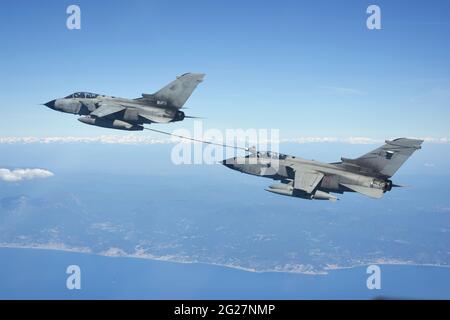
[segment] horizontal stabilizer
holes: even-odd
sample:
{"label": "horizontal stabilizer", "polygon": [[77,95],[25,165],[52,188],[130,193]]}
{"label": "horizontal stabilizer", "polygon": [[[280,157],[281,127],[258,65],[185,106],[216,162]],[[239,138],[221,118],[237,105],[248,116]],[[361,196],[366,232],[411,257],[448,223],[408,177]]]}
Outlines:
{"label": "horizontal stabilizer", "polygon": [[349,184],[345,184],[341,183],[341,185],[346,187],[354,191],[372,198],[381,198],[383,195],[383,190],[375,188],[372,188],[355,185]]}
{"label": "horizontal stabilizer", "polygon": [[141,114],[138,115],[152,122],[157,123],[168,123],[172,121],[173,120],[172,118],[155,115]]}

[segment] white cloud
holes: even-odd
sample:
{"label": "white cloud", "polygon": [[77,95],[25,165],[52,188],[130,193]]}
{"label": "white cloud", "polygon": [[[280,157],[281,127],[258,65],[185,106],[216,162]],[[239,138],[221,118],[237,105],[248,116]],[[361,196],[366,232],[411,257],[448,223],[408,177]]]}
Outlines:
{"label": "white cloud", "polygon": [[364,137],[348,137],[344,138],[332,137],[298,137],[300,138],[289,139],[285,139],[281,142],[287,142],[303,144],[308,143],[337,143],[358,144],[373,144],[382,143],[385,141],[382,139],[376,139]]}
{"label": "white cloud", "polygon": [[47,170],[43,169],[16,169],[12,170],[4,168],[0,168],[0,180],[11,182],[15,182],[24,180],[28,180],[38,178],[46,178],[51,177],[55,174]]}
{"label": "white cloud", "polygon": [[298,137],[300,138],[287,139],[283,139],[282,142],[289,142],[302,144],[307,143],[313,143],[332,142],[338,142],[338,138],[334,137]]}
{"label": "white cloud", "polygon": [[440,144],[445,144],[450,143],[450,137],[432,138],[434,137],[424,137],[426,138],[421,138],[426,142]]}
{"label": "white cloud", "polygon": [[157,139],[147,136],[129,135],[121,136],[105,135],[100,136],[90,136],[92,137],[84,136],[86,137],[78,136],[65,136],[43,137],[0,137],[0,144],[40,144],[63,143],[92,143],[115,144],[157,144],[170,143],[170,139]]}

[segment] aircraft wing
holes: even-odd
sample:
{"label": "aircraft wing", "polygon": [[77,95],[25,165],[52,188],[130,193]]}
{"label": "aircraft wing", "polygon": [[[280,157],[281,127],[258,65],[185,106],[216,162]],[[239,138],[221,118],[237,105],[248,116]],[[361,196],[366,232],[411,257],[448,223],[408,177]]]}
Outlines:
{"label": "aircraft wing", "polygon": [[121,111],[125,109],[127,109],[126,108],[118,104],[113,104],[109,103],[111,104],[102,104],[94,111],[90,113],[90,115],[101,118]]}
{"label": "aircraft wing", "polygon": [[293,185],[295,190],[296,189],[301,190],[308,193],[312,193],[320,182],[324,176],[324,174],[316,171],[310,170],[304,170],[297,168],[294,167],[295,174],[294,183]]}

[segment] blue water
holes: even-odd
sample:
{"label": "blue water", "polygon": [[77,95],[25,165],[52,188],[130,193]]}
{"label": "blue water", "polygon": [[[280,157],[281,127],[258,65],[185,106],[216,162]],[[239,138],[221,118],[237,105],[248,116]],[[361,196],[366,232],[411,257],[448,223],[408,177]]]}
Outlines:
{"label": "blue water", "polygon": [[[5,299],[194,299],[350,299],[397,298],[427,298],[450,299],[450,268],[415,266],[381,266],[381,290],[369,290],[366,286],[366,267],[361,267],[332,271],[325,275],[314,275],[279,273],[255,273],[218,266],[199,264],[186,264],[130,258],[113,258],[87,254],[47,250],[0,248],[1,271],[0,276],[0,298]],[[67,290],[66,285],[66,267],[73,264],[79,265],[81,269],[81,290]]]}

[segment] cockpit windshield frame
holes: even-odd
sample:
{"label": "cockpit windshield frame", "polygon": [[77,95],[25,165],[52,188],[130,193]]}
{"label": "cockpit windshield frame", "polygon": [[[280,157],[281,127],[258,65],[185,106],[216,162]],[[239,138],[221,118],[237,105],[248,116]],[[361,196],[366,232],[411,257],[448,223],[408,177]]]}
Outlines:
{"label": "cockpit windshield frame", "polygon": [[287,155],[274,152],[270,151],[262,152],[257,151],[259,152],[252,153],[246,156],[245,158],[251,158],[255,157],[260,158],[260,157],[276,159],[283,160],[287,158]]}
{"label": "cockpit windshield frame", "polygon": [[99,95],[99,94],[87,92],[76,92],[64,98],[67,99],[93,99],[98,97]]}

